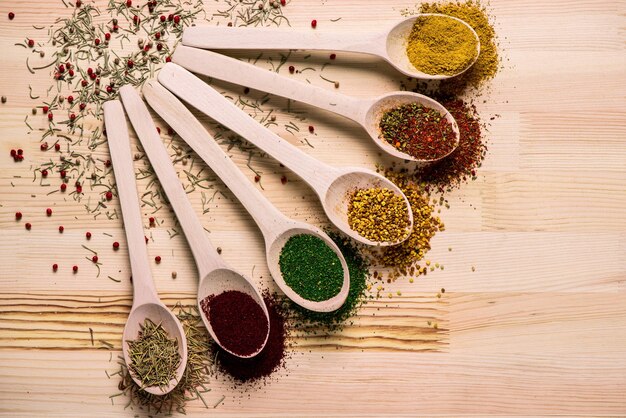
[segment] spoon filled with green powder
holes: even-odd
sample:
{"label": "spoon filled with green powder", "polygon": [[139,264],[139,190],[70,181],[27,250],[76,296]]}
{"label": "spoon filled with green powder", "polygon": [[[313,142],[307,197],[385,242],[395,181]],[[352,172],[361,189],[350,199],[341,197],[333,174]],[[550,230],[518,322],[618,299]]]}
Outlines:
{"label": "spoon filled with green powder", "polygon": [[[183,45],[198,48],[216,50],[224,49],[233,50],[287,50],[291,49],[340,51],[353,52],[374,55],[382,58],[404,74],[415,78],[432,80],[449,78],[460,74],[472,65],[478,57],[480,49],[480,42],[477,34],[468,24],[459,19],[441,14],[420,14],[405,19],[380,30],[365,26],[362,30],[338,31],[331,27],[320,25],[313,30],[284,29],[280,28],[205,26],[188,27],[184,31],[182,41]],[[431,66],[430,59],[437,60]]]}
{"label": "spoon filled with green powder", "polygon": [[331,312],[341,307],[347,298],[350,285],[349,271],[343,255],[333,240],[317,227],[288,218],[267,200],[253,184],[239,169],[194,116],[177,98],[158,82],[150,81],[143,88],[144,97],[149,104],[206,163],[218,175],[251,215],[259,227],[265,239],[267,264],[274,280],[286,296],[302,307],[316,312]]}

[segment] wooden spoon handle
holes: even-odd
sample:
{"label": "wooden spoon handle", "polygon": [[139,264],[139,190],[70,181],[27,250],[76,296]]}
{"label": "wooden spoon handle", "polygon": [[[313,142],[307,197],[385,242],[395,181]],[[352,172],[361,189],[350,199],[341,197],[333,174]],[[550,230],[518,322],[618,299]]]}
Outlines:
{"label": "wooden spoon handle", "polygon": [[207,26],[187,27],[183,33],[182,41],[184,45],[208,49],[249,49],[272,50],[304,49],[311,50],[345,51],[370,54],[383,56],[386,34],[374,31],[343,31],[339,32],[317,29],[286,29],[264,28]]}
{"label": "wooden spoon handle", "polygon": [[183,46],[178,46],[172,57],[172,61],[193,72],[248,87],[256,89],[299,101],[336,113],[363,124],[365,114],[372,102],[366,100],[362,100],[341,94],[287,77],[278,74],[215,52]]}
{"label": "wooden spoon handle", "polygon": [[338,174],[338,170],[325,164],[306,154],[263,126],[214,89],[185,69],[173,63],[167,63],[158,74],[158,81],[177,96],[263,150],[276,159],[307,182],[317,193],[321,198],[325,196],[327,189]]}
{"label": "wooden spoon handle", "polygon": [[242,204],[255,220],[267,241],[272,239],[278,232],[282,232],[288,219],[269,202],[240,170],[187,108],[171,93],[156,81],[152,79],[143,88],[143,95],[148,103],[174,130],[207,164],[221,179]]}
{"label": "wooden spoon handle", "polygon": [[109,148],[116,181],[116,185],[121,207],[129,254],[132,275],[133,279],[134,299],[133,304],[138,306],[144,303],[158,301],[158,297],[151,273],[146,246],[133,164],[130,143],[125,115],[121,103],[117,100],[106,102],[103,106],[105,123]]}
{"label": "wooden spoon handle", "polygon": [[167,196],[187,239],[197,265],[200,276],[203,277],[210,272],[225,265],[206,235],[205,231],[188,199],[165,147],[162,142],[147,108],[140,96],[130,85],[120,88],[120,96],[133,127]]}

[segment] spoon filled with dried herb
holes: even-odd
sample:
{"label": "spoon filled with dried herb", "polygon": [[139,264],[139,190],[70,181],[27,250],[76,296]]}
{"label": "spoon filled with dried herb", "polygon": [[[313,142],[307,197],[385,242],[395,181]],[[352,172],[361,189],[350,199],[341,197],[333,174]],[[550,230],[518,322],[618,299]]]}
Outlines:
{"label": "spoon filled with dried herb", "polygon": [[202,225],[188,199],[169,157],[167,150],[162,142],[147,107],[140,96],[131,85],[120,88],[120,96],[127,114],[135,131],[184,232],[198,269],[199,281],[197,300],[202,319],[211,336],[220,346],[233,355],[244,358],[253,357],[261,351],[267,342],[269,331],[269,316],[267,308],[261,295],[251,279],[228,266],[218,253],[209,240]]}
{"label": "spoon filled with dried herb", "polygon": [[465,22],[457,18],[441,14],[417,14],[382,30],[365,30],[337,31],[314,27],[310,30],[239,27],[201,26],[186,28],[183,33],[183,45],[207,49],[226,49],[283,50],[296,49],[342,51],[361,53],[379,56],[403,73],[409,76],[427,80],[442,80],[462,74],[477,60],[480,50],[480,43],[477,33]]}
{"label": "spoon filled with dried herb", "polygon": [[[316,106],[353,120],[363,126],[375,144],[386,153],[397,158],[408,160],[424,165],[444,159],[456,149],[460,140],[460,133],[455,119],[445,107],[438,102],[424,95],[403,91],[389,93],[373,99],[352,97],[283,76],[277,73],[263,69],[251,64],[210,51],[183,46],[179,46],[172,57],[174,62],[193,72],[268,92]],[[414,112],[398,111],[398,107],[414,109]]]}
{"label": "spoon filled with dried herb", "polygon": [[[315,190],[330,221],[345,234],[366,245],[385,246],[399,244],[407,238],[413,227],[413,215],[405,195],[396,185],[381,175],[366,169],[349,167],[337,168],[325,164],[299,150],[259,123],[214,89],[188,71],[174,63],[167,63],[158,74],[158,81],[170,91],[200,111],[265,151],[299,176]],[[356,189],[387,188],[402,201],[402,210],[406,219],[404,234],[396,234],[393,238],[377,240],[369,238],[352,229],[349,222],[348,211],[350,197]],[[388,212],[382,211],[380,216],[387,216]]]}
{"label": "spoon filled with dried herb", "polygon": [[342,306],[349,292],[350,280],[347,264],[339,248],[325,233],[315,226],[288,218],[266,199],[238,168],[189,110],[171,93],[154,79],[145,84],[142,91],[147,102],[206,163],[221,179],[251,215],[259,227],[265,239],[267,263],[273,278],[286,296],[299,305],[309,310],[320,312],[334,311]]}
{"label": "spoon filled with dried herb", "polygon": [[176,387],[184,372],[187,361],[187,343],[183,329],[179,320],[160,300],[152,279],[144,235],[127,127],[122,106],[119,101],[109,101],[103,105],[109,146],[123,217],[125,231],[127,239],[133,280],[133,304],[123,334],[123,353],[125,361],[135,382],[145,391],[157,395],[165,395]]}

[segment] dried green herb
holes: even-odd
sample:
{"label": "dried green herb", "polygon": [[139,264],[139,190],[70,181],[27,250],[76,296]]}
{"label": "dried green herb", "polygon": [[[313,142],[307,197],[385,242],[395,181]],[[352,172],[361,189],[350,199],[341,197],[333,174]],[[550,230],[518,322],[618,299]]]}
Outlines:
{"label": "dried green herb", "polygon": [[160,324],[156,324],[147,318],[143,324],[142,323],[137,340],[127,341],[131,364],[129,366],[131,373],[141,381],[144,387],[159,386],[164,387],[169,384],[171,380],[176,378],[176,372],[180,364],[181,359],[176,338],[171,338]]}
{"label": "dried green herb", "polygon": [[177,316],[181,323],[187,340],[188,352],[188,358],[186,368],[178,385],[168,394],[161,396],[151,394],[141,389],[132,378],[130,373],[123,360],[119,362],[120,368],[115,374],[119,374],[121,378],[118,387],[120,392],[111,396],[111,398],[123,395],[129,400],[125,407],[137,408],[141,410],[145,410],[149,413],[165,413],[170,414],[175,411],[184,414],[186,402],[199,399],[207,409],[208,405],[202,394],[209,392],[208,383],[212,356],[209,336],[202,322],[195,306],[186,309],[177,304]]}

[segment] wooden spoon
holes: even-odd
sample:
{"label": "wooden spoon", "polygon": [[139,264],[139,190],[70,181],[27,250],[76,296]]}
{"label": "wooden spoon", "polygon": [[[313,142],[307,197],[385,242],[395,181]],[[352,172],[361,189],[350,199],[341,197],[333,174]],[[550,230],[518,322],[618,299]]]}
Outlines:
{"label": "wooden spoon", "polygon": [[[473,65],[480,53],[480,42],[477,34],[467,23],[457,18],[440,14],[419,14],[403,20],[382,30],[375,30],[371,27],[363,30],[341,31],[326,30],[321,28],[303,30],[248,27],[235,27],[201,26],[186,28],[183,33],[183,45],[209,49],[234,49],[284,50],[295,49],[341,51],[363,53],[381,57],[405,75],[428,80],[441,80],[460,75]],[[467,67],[452,75],[435,75],[423,73],[415,68],[408,58],[406,51],[406,43],[416,19],[421,16],[439,16],[446,19],[452,19],[462,23],[470,30],[476,40],[477,49],[473,59]]]}
{"label": "wooden spoon", "polygon": [[[249,278],[229,267],[218,254],[207,237],[203,227],[195,213],[178,178],[166,149],[161,140],[147,108],[140,96],[130,85],[120,88],[120,96],[133,127],[169,200],[186,237],[197,265],[200,283],[198,289],[197,300],[200,313],[205,326],[214,340],[227,351],[238,357],[252,357],[259,353],[266,344],[269,333],[269,317],[267,308],[260,293]],[[207,296],[217,295],[230,290],[240,291],[249,295],[261,306],[268,322],[268,332],[261,347],[254,354],[243,356],[228,349],[221,344],[213,329],[200,304]]]}
{"label": "wooden spoon", "polygon": [[[264,197],[244,175],[189,110],[171,93],[155,80],[147,83],[142,89],[145,100],[206,163],[221,179],[251,215],[259,227],[265,239],[267,263],[273,278],[285,295],[301,306],[312,311],[329,312],[338,309],[345,301],[349,292],[350,280],[349,271],[342,253],[333,241],[320,229],[306,223],[293,220],[285,216]],[[304,298],[292,290],[283,278],[279,263],[279,258],[282,249],[290,237],[302,234],[312,235],[321,239],[332,249],[339,258],[344,272],[342,288],[337,295],[327,300],[316,302]]]}
{"label": "wooden spoon", "polygon": [[[338,114],[355,121],[364,127],[376,145],[386,153],[395,157],[416,162],[422,165],[441,160],[454,151],[459,144],[460,132],[456,121],[446,108],[436,101],[426,96],[410,92],[392,92],[373,99],[361,99],[341,94],[268,71],[248,63],[210,51],[183,46],[178,46],[172,57],[173,61],[192,72],[272,93],[284,97],[297,100]],[[449,152],[434,159],[418,159],[397,149],[381,137],[380,120],[385,112],[397,106],[410,103],[417,103],[436,110],[451,123],[455,136],[455,145]]]}
{"label": "wooden spoon", "polygon": [[176,316],[160,300],[153,282],[145,243],[139,203],[126,121],[122,106],[119,101],[108,101],[103,106],[109,148],[115,175],[129,251],[133,288],[133,304],[123,332],[123,354],[126,365],[131,366],[128,341],[137,340],[139,332],[146,319],[162,326],[169,336],[177,339],[180,362],[174,378],[165,387],[157,386],[144,387],[142,382],[131,372],[131,377],[144,391],[157,395],[164,395],[174,389],[182,377],[187,363],[187,341],[181,324]]}
{"label": "wooden spoon", "polygon": [[[176,95],[204,113],[265,151],[303,179],[315,190],[330,221],[347,235],[360,242],[369,245],[385,246],[399,244],[407,238],[413,227],[413,215],[408,201],[402,191],[393,183],[379,174],[362,168],[336,168],[325,164],[306,154],[260,124],[210,86],[183,68],[173,63],[167,63],[158,74],[159,82]],[[387,188],[404,199],[409,218],[409,225],[404,236],[395,242],[385,242],[373,241],[361,236],[350,228],[347,215],[349,198],[354,189]]]}

